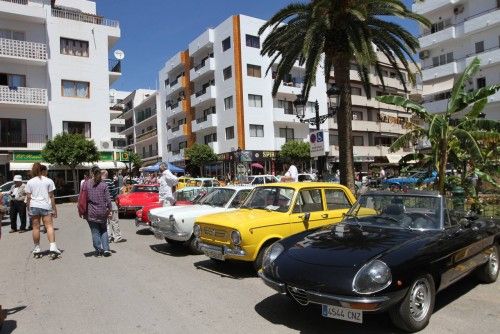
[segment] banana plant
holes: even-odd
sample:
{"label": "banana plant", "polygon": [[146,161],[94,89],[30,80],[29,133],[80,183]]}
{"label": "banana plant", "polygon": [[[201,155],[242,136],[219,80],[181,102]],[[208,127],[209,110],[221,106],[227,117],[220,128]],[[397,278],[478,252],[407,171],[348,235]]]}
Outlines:
{"label": "banana plant", "polygon": [[[410,131],[400,137],[391,145],[390,150],[395,151],[418,140],[428,140],[431,144],[431,155],[434,165],[438,172],[438,189],[441,194],[445,194],[446,167],[450,153],[457,146],[469,155],[472,160],[482,164],[484,158],[477,140],[487,140],[498,141],[500,134],[496,131],[491,131],[491,127],[496,128],[495,122],[479,118],[487,103],[488,96],[495,94],[500,88],[500,84],[490,85],[468,93],[465,88],[465,83],[476,74],[480,67],[480,60],[476,57],[466,68],[464,72],[457,78],[453,86],[446,110],[439,113],[431,113],[422,105],[403,97],[389,95],[376,97],[377,101],[397,106],[403,107],[415,114],[421,121],[421,123],[411,122]],[[458,117],[460,113],[465,115],[462,117]],[[473,131],[469,130],[473,127]]]}

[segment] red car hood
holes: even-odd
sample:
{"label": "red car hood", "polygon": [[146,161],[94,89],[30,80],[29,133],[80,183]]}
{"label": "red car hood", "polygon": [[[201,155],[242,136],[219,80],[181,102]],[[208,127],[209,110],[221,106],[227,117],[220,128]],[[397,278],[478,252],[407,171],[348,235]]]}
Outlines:
{"label": "red car hood", "polygon": [[144,206],[150,204],[153,202],[159,202],[159,197],[158,193],[148,192],[136,192],[138,193],[123,194],[118,196],[117,201],[119,206]]}

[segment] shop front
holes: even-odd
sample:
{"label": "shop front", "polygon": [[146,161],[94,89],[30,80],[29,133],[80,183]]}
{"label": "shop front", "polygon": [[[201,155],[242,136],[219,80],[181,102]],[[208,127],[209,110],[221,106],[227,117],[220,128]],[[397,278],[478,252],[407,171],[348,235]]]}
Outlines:
{"label": "shop front", "polygon": [[277,160],[278,155],[278,151],[264,151],[242,150],[238,151],[223,153],[218,155],[218,161],[212,165],[217,174],[215,176],[227,177],[229,174],[231,179],[233,179],[238,176],[260,174],[276,174],[280,165]]}

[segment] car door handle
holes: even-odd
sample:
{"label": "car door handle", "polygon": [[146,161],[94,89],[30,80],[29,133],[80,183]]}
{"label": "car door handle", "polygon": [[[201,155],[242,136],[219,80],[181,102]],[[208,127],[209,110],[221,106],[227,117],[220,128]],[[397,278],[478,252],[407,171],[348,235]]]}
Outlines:
{"label": "car door handle", "polygon": [[322,214],[321,217],[324,218],[328,218],[329,215],[327,214]]}

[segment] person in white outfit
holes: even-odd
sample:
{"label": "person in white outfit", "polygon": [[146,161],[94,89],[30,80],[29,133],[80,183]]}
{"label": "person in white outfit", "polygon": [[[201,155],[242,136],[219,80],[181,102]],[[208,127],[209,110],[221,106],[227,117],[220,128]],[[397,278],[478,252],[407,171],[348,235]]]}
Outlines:
{"label": "person in white outfit", "polygon": [[[284,176],[286,181],[291,182],[298,182],[298,170],[296,166],[292,163],[293,164],[290,164],[287,171]],[[286,164],[285,167],[286,169]]]}
{"label": "person in white outfit", "polygon": [[172,188],[178,184],[178,178],[169,171],[166,163],[162,162],[159,167],[161,175],[159,179],[159,200],[163,206],[170,206],[174,204],[175,200],[173,196]]}

